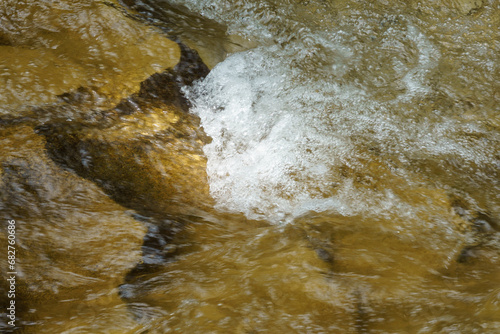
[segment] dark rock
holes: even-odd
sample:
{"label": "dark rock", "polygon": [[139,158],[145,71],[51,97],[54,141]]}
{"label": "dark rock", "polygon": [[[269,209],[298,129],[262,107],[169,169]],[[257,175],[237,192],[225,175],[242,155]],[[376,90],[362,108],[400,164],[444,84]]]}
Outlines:
{"label": "dark rock", "polygon": [[148,104],[151,106],[160,107],[165,104],[175,106],[186,112],[187,112],[190,106],[187,100],[181,90],[183,86],[189,86],[195,81],[205,77],[209,73],[209,69],[203,62],[197,52],[182,44],[179,44],[181,51],[181,55],[179,63],[172,69],[168,69],[161,73],[156,73],[141,83],[139,92],[120,102],[114,109],[125,114],[130,114],[138,110],[137,107],[141,105]]}

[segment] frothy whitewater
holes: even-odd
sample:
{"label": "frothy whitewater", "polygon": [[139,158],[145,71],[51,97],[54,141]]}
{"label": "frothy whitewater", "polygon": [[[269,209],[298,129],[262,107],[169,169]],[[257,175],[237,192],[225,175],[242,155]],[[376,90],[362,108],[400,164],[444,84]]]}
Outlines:
{"label": "frothy whitewater", "polygon": [[[311,2],[307,5],[264,2],[258,4],[188,1],[186,5],[192,10],[229,25],[231,33],[255,41],[258,47],[230,55],[215,67],[206,79],[198,83],[187,92],[206,132],[214,140],[204,149],[208,159],[208,171],[211,193],[221,210],[244,213],[248,218],[287,222],[309,211],[328,211],[346,215],[364,214],[414,219],[430,204],[411,202],[402,195],[424,189],[443,189],[460,194],[476,206],[486,206],[489,211],[498,211],[497,200],[490,198],[480,204],[455,182],[463,173],[471,173],[472,182],[487,183],[499,189],[493,175],[485,175],[484,169],[498,170],[498,133],[492,126],[498,119],[494,106],[483,105],[481,97],[471,102],[484,117],[470,116],[463,102],[471,93],[462,85],[475,85],[478,90],[495,90],[496,81],[478,83],[471,77],[475,67],[467,67],[467,62],[480,63],[484,71],[498,71],[498,63],[490,60],[496,48],[479,42],[461,46],[465,51],[443,58],[447,41],[466,19],[457,18],[442,26],[443,36],[433,24],[418,17],[417,12],[400,10],[388,12],[335,7],[333,3]],[[460,63],[453,75],[440,73],[452,57]],[[435,178],[433,173],[447,173],[449,177]]]}

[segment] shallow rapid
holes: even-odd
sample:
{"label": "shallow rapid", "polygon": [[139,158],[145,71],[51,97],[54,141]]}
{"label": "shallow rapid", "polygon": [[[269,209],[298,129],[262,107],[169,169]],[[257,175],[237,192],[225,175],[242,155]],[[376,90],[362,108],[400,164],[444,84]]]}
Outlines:
{"label": "shallow rapid", "polygon": [[[150,333],[354,333],[500,333],[500,3],[496,0],[381,1],[286,0],[119,0],[101,1],[57,0],[53,4],[0,0],[0,98],[0,225],[15,218],[18,228],[18,327],[12,329],[1,315],[0,330],[11,333]],[[0,247],[8,241],[1,233]],[[7,260],[0,258],[2,273]]]}
{"label": "shallow rapid", "polygon": [[[415,219],[426,207],[404,199],[401,193],[415,192],[415,188],[445,189],[449,194],[477,192],[485,185],[491,188],[490,195],[468,196],[469,204],[480,210],[498,213],[498,135],[498,106],[492,102],[498,95],[498,80],[492,73],[498,73],[498,42],[487,43],[499,33],[490,31],[494,36],[474,32],[474,25],[491,25],[497,9],[493,3],[470,15],[457,15],[442,22],[416,8],[401,4],[388,7],[381,4],[321,3],[218,3],[189,2],[191,8],[229,25],[230,31],[258,41],[260,46],[231,55],[213,69],[207,79],[187,90],[205,130],[214,141],[205,147],[211,191],[221,209],[245,213],[247,217],[289,222],[308,211],[332,211],[345,215],[357,214],[411,216]],[[467,29],[472,30],[461,38],[455,37]],[[223,10],[226,6],[233,6],[233,10]],[[457,54],[456,47],[464,50]]]}

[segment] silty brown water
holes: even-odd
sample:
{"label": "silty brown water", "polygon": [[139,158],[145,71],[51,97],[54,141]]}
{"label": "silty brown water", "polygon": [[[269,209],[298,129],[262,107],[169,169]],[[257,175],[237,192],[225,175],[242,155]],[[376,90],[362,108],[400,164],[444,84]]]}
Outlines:
{"label": "silty brown water", "polygon": [[[72,21],[57,23],[86,41],[90,54],[78,53],[83,62],[95,70],[100,81],[85,78],[70,61],[64,64],[74,71],[75,83],[67,86],[44,84],[50,77],[36,64],[43,99],[23,85],[7,85],[4,119],[33,127],[48,144],[48,157],[77,176],[99,185],[107,196],[134,211],[132,219],[146,227],[141,261],[131,260],[121,282],[109,282],[110,289],[98,289],[93,296],[109,296],[108,302],[88,302],[88,293],[76,292],[70,303],[55,291],[50,309],[32,302],[22,330],[27,333],[81,332],[170,333],[493,333],[500,330],[499,207],[498,193],[499,146],[499,4],[495,1],[384,2],[318,1],[214,1],[194,1],[153,1],[85,4],[65,8],[70,18],[87,8],[113,14],[121,25],[99,30],[90,38]],[[181,104],[143,96],[136,85],[151,74],[142,63],[166,61],[165,51],[145,42],[131,43],[133,29],[175,49],[165,36],[181,41],[198,50],[212,69],[208,76],[182,89],[190,104],[189,113],[178,109]],[[73,54],[65,48],[48,49],[45,25],[59,21],[50,13],[39,26],[9,31],[26,31],[26,42],[35,52]],[[104,65],[112,61],[136,74],[136,82]],[[142,55],[146,47],[151,58],[138,57],[128,60],[132,52],[118,52],[120,42]],[[68,95],[62,105],[55,96],[80,87],[86,87]],[[91,27],[104,21],[95,16],[81,20]],[[121,85],[131,88],[118,95],[106,87]],[[27,198],[26,188],[9,188],[19,198]],[[25,75],[11,70],[4,77],[19,81]],[[12,203],[4,200],[3,215],[13,215]],[[121,98],[128,96],[128,108],[114,107]],[[20,214],[28,231],[34,218]],[[82,200],[82,215],[95,209]],[[2,38],[10,48],[20,48],[9,38]],[[25,143],[8,144],[25,153]],[[60,31],[48,40],[58,44]],[[72,304],[72,314],[60,311]],[[175,61],[154,68],[174,67]],[[52,203],[51,197],[37,200]]]}

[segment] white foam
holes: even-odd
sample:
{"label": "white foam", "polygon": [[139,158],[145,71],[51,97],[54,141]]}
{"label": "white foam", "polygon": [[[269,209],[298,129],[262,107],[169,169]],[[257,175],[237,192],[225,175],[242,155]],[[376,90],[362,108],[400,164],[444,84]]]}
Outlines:
{"label": "white foam", "polygon": [[[413,158],[455,156],[478,163],[491,163],[492,150],[486,141],[482,143],[464,141],[459,133],[465,131],[485,132],[482,127],[471,129],[454,119],[434,113],[420,114],[418,102],[432,92],[430,79],[440,56],[438,50],[423,33],[408,20],[401,18],[399,24],[389,29],[371,45],[357,44],[354,33],[338,28],[316,29],[304,23],[277,16],[276,10],[254,17],[235,12],[228,13],[220,10],[223,4],[216,2],[209,7],[200,2],[188,1],[188,5],[196,7],[208,16],[230,24],[232,31],[243,31],[261,37],[262,45],[252,50],[232,55],[213,69],[206,79],[198,83],[187,92],[206,132],[214,140],[203,148],[208,158],[207,170],[212,194],[219,209],[244,213],[251,219],[265,219],[275,222],[290,221],[308,211],[334,211],[345,215],[364,214],[416,217],[421,209],[398,198],[392,188],[379,190],[354,186],[356,175],[339,176],[338,170],[346,166],[363,171],[362,162],[371,158],[366,147],[372,145],[403,162]],[[377,69],[383,65],[387,68],[386,86],[378,84]],[[276,31],[278,23],[286,26],[289,35],[301,37],[294,40]],[[394,48],[409,49],[413,52],[402,55],[394,52]],[[377,98],[379,93],[391,92],[393,98]],[[385,56],[390,58],[389,65],[376,63]],[[256,5],[241,3],[245,10],[252,11]],[[367,31],[376,23],[363,21]],[[404,179],[409,173],[403,169],[397,172]],[[379,54],[369,63],[370,52]],[[407,185],[410,190],[412,181],[408,176]],[[392,81],[404,86],[391,87]]]}
{"label": "white foam", "polygon": [[[214,68],[206,80],[198,84],[190,94],[194,106],[193,111],[199,115],[204,129],[214,140],[203,148],[208,158],[207,170],[209,177],[211,193],[217,201],[219,209],[241,212],[254,219],[267,219],[276,222],[291,219],[310,210],[334,210],[343,214],[353,214],[363,210],[373,210],[366,197],[356,193],[349,180],[344,180],[334,198],[323,198],[322,193],[327,193],[332,186],[331,169],[341,167],[346,160],[356,154],[357,149],[350,138],[356,131],[349,123],[356,122],[368,126],[374,122],[361,112],[349,119],[349,111],[334,110],[330,112],[326,110],[328,99],[324,95],[337,94],[335,100],[347,99],[349,103],[363,107],[361,93],[352,88],[340,88],[334,84],[320,85],[316,87],[297,85],[291,69],[283,65],[279,60],[271,56],[268,49],[258,49],[234,55]],[[370,194],[370,198],[380,197],[375,194]],[[386,203],[383,207],[393,207]]]}

